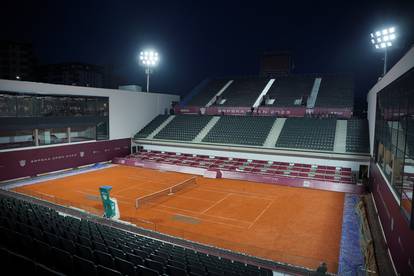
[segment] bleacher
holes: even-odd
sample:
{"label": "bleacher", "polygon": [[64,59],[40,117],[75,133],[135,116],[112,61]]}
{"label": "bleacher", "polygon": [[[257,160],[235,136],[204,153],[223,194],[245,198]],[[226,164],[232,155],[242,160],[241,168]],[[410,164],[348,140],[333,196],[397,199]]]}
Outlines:
{"label": "bleacher", "polygon": [[263,105],[269,106],[284,107],[290,107],[301,106],[302,104],[306,104],[307,97],[310,95],[314,81],[315,77],[305,76],[297,76],[294,75],[290,76],[286,76],[276,77],[274,82],[267,94],[266,98],[270,99],[274,99],[274,102],[270,104],[263,103]]}
{"label": "bleacher", "polygon": [[[207,143],[231,145],[242,145],[260,147],[264,147],[264,143],[268,137],[277,117],[270,116],[220,116],[220,119],[207,132],[205,136],[200,138],[202,143]],[[334,146],[336,130],[336,119],[328,118],[287,118],[274,147],[278,148],[321,151],[334,151]],[[192,142],[195,138],[204,128],[213,117],[205,115],[177,115],[162,129],[155,135],[153,139],[170,140],[188,142]],[[369,149],[368,130],[367,121],[360,119],[350,119],[347,122],[345,151],[351,153],[367,154]],[[135,135],[135,139],[148,139],[148,135],[152,133],[156,128],[166,120],[167,115],[161,115],[157,117]]]}
{"label": "bleacher", "polygon": [[138,139],[141,138],[145,138],[147,137],[161,125],[169,116],[170,115],[158,115],[135,135],[134,138]]}
{"label": "bleacher", "polygon": [[239,158],[234,158],[210,156],[200,155],[184,154],[172,152],[148,151],[142,151],[127,157],[136,161],[146,161],[159,163],[208,169],[217,169],[225,171],[255,174],[259,175],[279,177],[281,176],[301,178],[305,179],[322,181],[337,182],[347,184],[354,184],[351,169],[343,167],[326,166],[315,164],[308,164],[255,160],[250,160]]}
{"label": "bleacher", "polygon": [[352,77],[347,75],[327,75],[322,77],[322,79],[318,94],[315,105],[315,107],[334,108],[352,108],[354,104],[353,90],[354,90]]}
{"label": "bleacher", "polygon": [[230,79],[213,79],[208,82],[205,87],[187,103],[188,106],[205,106],[224,86],[229,80]]}
{"label": "bleacher", "polygon": [[101,275],[105,276],[132,275],[152,276],[161,275],[179,276],[184,275],[272,275],[272,271],[235,261],[206,254],[115,228],[70,216],[65,216],[52,209],[0,194],[0,257],[2,261],[4,274],[13,275]]}
{"label": "bleacher", "polygon": [[368,121],[360,119],[352,119],[347,121],[347,128],[346,147],[346,151],[348,152],[363,153],[367,153],[369,150],[368,127]]}
{"label": "bleacher", "polygon": [[333,151],[336,128],[336,119],[325,119],[303,118],[288,118],[286,121],[278,139],[276,143],[276,147],[310,150]]}
{"label": "bleacher", "polygon": [[263,146],[264,143],[275,120],[274,117],[241,116],[240,116],[222,116],[202,141],[204,142],[224,144],[236,144],[258,146]]}
{"label": "bleacher", "polygon": [[197,135],[207,124],[212,118],[212,116],[187,115],[186,115],[178,115],[173,119],[158,133],[153,137],[156,139],[172,140],[185,141],[192,141]]}
{"label": "bleacher", "polygon": [[257,78],[252,78],[236,79],[223,93],[220,97],[223,101],[225,99],[225,103],[217,102],[216,101],[216,105],[220,106],[243,107],[251,107],[259,96],[270,79],[264,78],[255,77]]}

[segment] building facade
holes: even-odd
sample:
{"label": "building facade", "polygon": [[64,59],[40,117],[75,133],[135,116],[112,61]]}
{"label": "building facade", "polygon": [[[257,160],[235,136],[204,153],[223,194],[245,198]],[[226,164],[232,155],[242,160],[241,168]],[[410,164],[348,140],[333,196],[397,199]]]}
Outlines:
{"label": "building facade", "polygon": [[108,89],[93,88],[20,81],[0,80],[0,180],[31,176],[43,173],[111,160],[115,157],[124,156],[130,153],[131,145],[131,137],[157,115],[167,113],[172,101],[179,101],[179,96],[175,95],[155,93],[145,93]]}
{"label": "building facade", "polygon": [[387,244],[393,262],[398,273],[402,275],[414,275],[414,226],[413,201],[414,171],[414,47],[371,89],[368,95],[368,116],[370,132],[371,161],[370,168],[370,187]]}
{"label": "building facade", "polygon": [[36,61],[32,45],[29,43],[22,43],[10,41],[0,41],[0,79],[21,80],[35,80],[35,71]]}
{"label": "building facade", "polygon": [[80,63],[62,63],[58,64],[53,64],[43,65],[39,67],[39,81],[47,83],[59,84],[68,85],[89,87],[104,88],[110,88],[108,84],[110,77],[111,79],[111,71],[105,67],[96,65]]}

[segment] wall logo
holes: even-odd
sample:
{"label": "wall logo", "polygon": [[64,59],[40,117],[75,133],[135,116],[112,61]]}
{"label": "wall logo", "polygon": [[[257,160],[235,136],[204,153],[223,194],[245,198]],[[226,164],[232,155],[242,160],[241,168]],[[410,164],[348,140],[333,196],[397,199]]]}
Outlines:
{"label": "wall logo", "polygon": [[20,160],[19,163],[20,166],[23,167],[26,165],[26,160]]}
{"label": "wall logo", "polygon": [[84,157],[85,154],[82,150],[80,153],[80,157]]}

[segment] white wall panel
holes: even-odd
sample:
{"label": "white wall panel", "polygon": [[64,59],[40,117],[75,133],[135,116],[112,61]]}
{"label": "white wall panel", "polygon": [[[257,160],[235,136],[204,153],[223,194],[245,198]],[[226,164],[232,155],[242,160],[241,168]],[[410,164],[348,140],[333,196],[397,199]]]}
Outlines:
{"label": "white wall panel", "polygon": [[179,101],[179,96],[168,94],[154,93],[136,92],[120,90],[61,85],[21,81],[5,80],[0,80],[0,91],[5,91],[21,93],[47,94],[64,95],[91,96],[96,96],[109,97],[109,110],[110,140],[132,137],[137,131],[143,127],[158,114],[164,114],[165,109],[169,110],[172,101]]}

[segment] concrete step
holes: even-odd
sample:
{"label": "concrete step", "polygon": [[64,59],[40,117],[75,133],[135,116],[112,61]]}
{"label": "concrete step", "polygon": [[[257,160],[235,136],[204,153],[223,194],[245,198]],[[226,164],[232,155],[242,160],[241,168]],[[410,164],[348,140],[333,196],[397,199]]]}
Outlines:
{"label": "concrete step", "polygon": [[164,122],[149,135],[146,139],[153,139],[155,135],[156,135],[170,122],[175,118],[175,115],[170,115]]}
{"label": "concrete step", "polygon": [[336,125],[336,129],[334,143],[334,152],[339,152],[343,153],[346,152],[346,146],[347,126],[347,120],[337,120]]}
{"label": "concrete step", "polygon": [[320,78],[315,78],[315,80],[312,88],[311,93],[308,99],[307,104],[307,108],[314,108],[317,98],[321,82],[322,79]]}
{"label": "concrete step", "polygon": [[285,123],[286,119],[287,118],[277,118],[274,123],[264,143],[264,147],[268,147],[271,148],[275,147],[277,141]]}
{"label": "concrete step", "polygon": [[220,118],[220,116],[214,116],[208,123],[200,132],[200,133],[191,141],[197,143],[201,142],[208,133],[214,126],[219,120]]}
{"label": "concrete step", "polygon": [[258,97],[253,105],[254,108],[257,108],[260,104],[262,101],[262,100],[268,92],[275,80],[276,79],[270,79],[266,86],[264,88],[261,93]]}
{"label": "concrete step", "polygon": [[209,107],[209,106],[213,105],[216,99],[216,97],[220,96],[233,82],[233,80],[228,81],[220,90],[219,90],[217,94],[213,96],[211,100],[207,103],[205,107]]}

